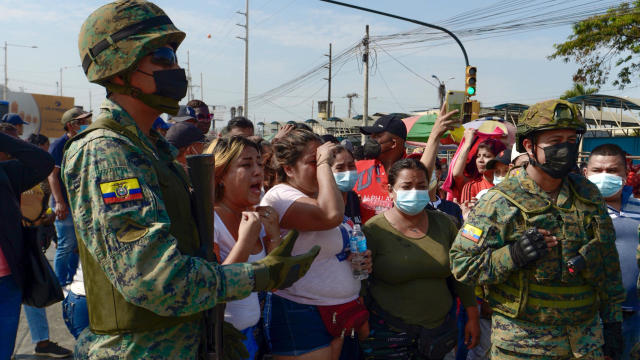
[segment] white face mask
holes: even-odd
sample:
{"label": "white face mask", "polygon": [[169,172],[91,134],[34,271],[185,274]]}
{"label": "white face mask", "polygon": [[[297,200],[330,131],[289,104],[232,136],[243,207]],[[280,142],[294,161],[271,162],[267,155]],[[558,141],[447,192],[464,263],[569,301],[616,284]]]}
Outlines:
{"label": "white face mask", "polygon": [[497,185],[502,182],[505,178],[504,176],[494,176],[493,183],[495,185]]}

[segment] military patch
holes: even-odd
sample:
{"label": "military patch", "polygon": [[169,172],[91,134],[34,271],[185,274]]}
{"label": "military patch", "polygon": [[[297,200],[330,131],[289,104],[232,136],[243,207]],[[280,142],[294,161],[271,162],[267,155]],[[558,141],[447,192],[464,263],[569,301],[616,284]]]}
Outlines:
{"label": "military patch", "polygon": [[124,243],[131,242],[135,241],[141,238],[148,233],[148,228],[135,223],[131,221],[127,221],[127,223],[116,233],[116,237],[119,241]]}
{"label": "military patch", "polygon": [[142,191],[137,178],[129,178],[110,182],[100,183],[100,189],[105,204],[111,204],[143,199]]}
{"label": "military patch", "polygon": [[482,230],[469,224],[465,224],[461,232],[461,235],[466,238],[476,243],[478,243],[483,232]]}

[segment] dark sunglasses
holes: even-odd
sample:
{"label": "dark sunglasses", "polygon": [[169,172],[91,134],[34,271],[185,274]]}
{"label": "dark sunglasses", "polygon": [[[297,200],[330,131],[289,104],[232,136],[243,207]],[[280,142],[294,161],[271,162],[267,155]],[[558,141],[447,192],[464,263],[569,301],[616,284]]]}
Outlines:
{"label": "dark sunglasses", "polygon": [[165,67],[172,67],[173,65],[177,65],[177,57],[174,50],[170,48],[166,47],[162,47],[157,49],[150,53],[151,57],[151,63]]}
{"label": "dark sunglasses", "polygon": [[199,120],[211,120],[213,116],[213,114],[201,114],[203,113],[199,114],[198,113],[197,118]]}

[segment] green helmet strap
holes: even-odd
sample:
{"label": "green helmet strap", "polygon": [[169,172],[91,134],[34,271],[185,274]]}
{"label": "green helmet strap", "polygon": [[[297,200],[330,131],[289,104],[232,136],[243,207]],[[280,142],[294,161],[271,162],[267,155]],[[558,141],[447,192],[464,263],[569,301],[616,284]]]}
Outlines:
{"label": "green helmet strap", "polygon": [[108,92],[116,93],[130,96],[139,100],[148,106],[162,112],[173,116],[177,115],[179,108],[179,101],[171,98],[162,96],[155,94],[148,94],[144,93],[139,89],[129,84],[129,76],[126,74],[125,79],[126,85],[114,84],[113,82],[109,82],[104,85],[107,88]]}

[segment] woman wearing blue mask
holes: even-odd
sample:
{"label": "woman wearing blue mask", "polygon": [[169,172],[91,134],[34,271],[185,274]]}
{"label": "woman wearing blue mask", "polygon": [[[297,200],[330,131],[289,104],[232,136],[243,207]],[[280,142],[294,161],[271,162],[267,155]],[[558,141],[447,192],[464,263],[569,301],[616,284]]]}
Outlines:
{"label": "woman wearing blue mask", "polygon": [[337,145],[334,149],[333,153],[329,160],[329,164],[333,173],[334,178],[338,187],[342,194],[345,204],[345,216],[355,224],[361,224],[360,207],[359,199],[357,195],[353,190],[358,178],[354,157],[351,152],[341,145]]}
{"label": "woman wearing blue mask", "polygon": [[465,344],[471,348],[475,346],[479,337],[478,313],[473,288],[455,281],[451,275],[449,264],[449,250],[457,233],[457,228],[447,215],[437,211],[424,209],[429,204],[427,169],[417,159],[404,159],[395,163],[389,171],[388,188],[394,207],[370,219],[363,228],[372,254],[373,270],[369,277],[365,301],[371,313],[371,336],[361,343],[366,359],[385,359],[392,355],[410,359],[440,359],[454,347],[457,336],[456,320],[451,310],[458,296],[468,312],[469,320],[465,328]]}

